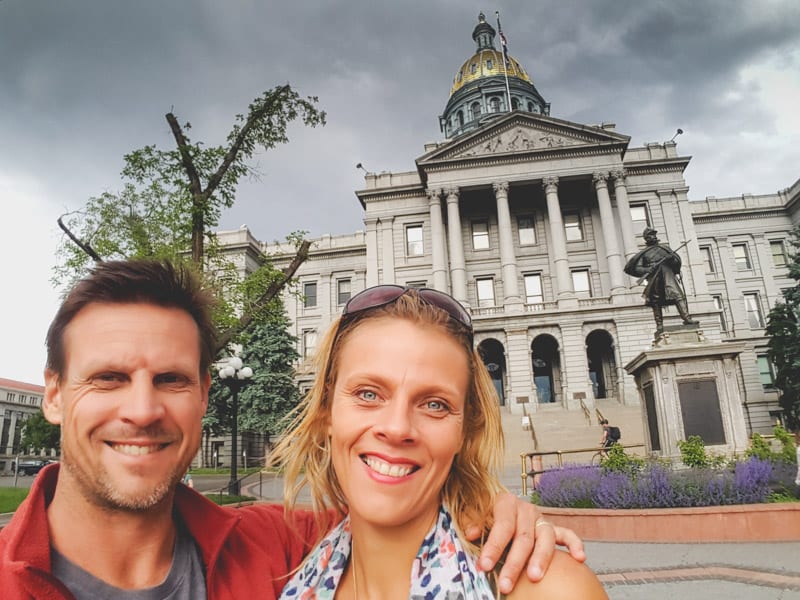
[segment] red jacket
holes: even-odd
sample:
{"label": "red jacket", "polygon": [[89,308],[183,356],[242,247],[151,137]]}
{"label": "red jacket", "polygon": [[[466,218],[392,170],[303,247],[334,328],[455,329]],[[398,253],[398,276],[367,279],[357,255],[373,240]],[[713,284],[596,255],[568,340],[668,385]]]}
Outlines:
{"label": "red jacket", "polygon": [[[206,571],[206,581],[209,600],[276,599],[287,580],[286,575],[299,564],[316,538],[316,527],[311,513],[301,511],[297,513],[297,535],[284,520],[282,506],[261,504],[236,509],[220,507],[183,485],[179,485],[175,497],[175,509],[185,523],[201,552]],[[58,476],[58,464],[41,470],[27,499],[21,504],[11,521],[0,533],[0,596],[4,600],[74,600],[73,596],[50,572],[50,545],[46,513],[46,508],[53,496]]]}

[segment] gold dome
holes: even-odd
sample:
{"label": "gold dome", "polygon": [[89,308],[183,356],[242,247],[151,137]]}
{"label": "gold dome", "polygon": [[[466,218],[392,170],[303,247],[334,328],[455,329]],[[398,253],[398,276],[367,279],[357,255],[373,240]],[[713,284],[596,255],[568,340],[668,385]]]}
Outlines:
{"label": "gold dome", "polygon": [[[484,49],[479,51],[467,60],[457,72],[450,92],[450,96],[467,84],[480,79],[495,76],[505,76],[503,52],[493,49]],[[513,57],[509,56],[508,77],[515,77],[532,84],[532,81],[522,66]]]}

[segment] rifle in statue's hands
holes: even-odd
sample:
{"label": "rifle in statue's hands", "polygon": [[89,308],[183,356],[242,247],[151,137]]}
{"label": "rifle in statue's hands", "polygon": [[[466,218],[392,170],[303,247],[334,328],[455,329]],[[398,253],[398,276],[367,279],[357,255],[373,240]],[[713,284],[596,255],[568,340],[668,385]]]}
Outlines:
{"label": "rifle in statue's hands", "polygon": [[674,255],[677,256],[677,251],[679,250],[688,244],[690,240],[687,240],[682,242],[680,246],[673,250],[670,250],[670,254],[665,257],[657,262],[648,272],[648,273],[642,276],[637,279],[636,284],[638,285],[642,284],[643,281],[648,280],[657,273],[658,269],[668,260]]}

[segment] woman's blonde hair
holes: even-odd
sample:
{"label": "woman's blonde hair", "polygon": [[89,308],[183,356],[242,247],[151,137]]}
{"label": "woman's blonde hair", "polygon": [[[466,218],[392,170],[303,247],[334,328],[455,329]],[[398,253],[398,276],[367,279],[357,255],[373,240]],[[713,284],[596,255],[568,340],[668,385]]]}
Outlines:
{"label": "woman's blonde hair", "polygon": [[392,303],[336,320],[321,341],[314,359],[317,376],[311,389],[293,414],[282,438],[272,452],[271,463],[284,470],[284,502],[287,510],[294,506],[303,487],[308,486],[322,534],[331,526],[329,508],[343,515],[347,512],[347,504],[332,464],[328,431],[331,408],[331,394],[338,374],[340,350],[352,332],[368,321],[389,318],[404,319],[420,325],[435,327],[451,336],[463,347],[468,359],[470,378],[464,413],[462,446],[454,459],[442,492],[442,500],[453,515],[457,526],[467,522],[491,524],[491,512],[495,495],[503,489],[497,475],[502,460],[504,445],[497,395],[494,386],[478,352],[472,348],[472,336],[465,326],[455,321],[443,310],[423,302],[412,288]]}

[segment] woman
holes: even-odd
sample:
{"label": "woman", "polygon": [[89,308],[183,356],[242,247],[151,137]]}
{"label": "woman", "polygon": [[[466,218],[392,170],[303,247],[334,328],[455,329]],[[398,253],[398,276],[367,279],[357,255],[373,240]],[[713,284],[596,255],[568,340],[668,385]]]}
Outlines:
{"label": "woman", "polygon": [[[318,377],[293,425],[275,450],[274,460],[285,469],[287,506],[293,503],[302,485],[309,485],[315,508],[331,507],[347,516],[312,552],[283,591],[282,598],[404,599],[409,598],[495,598],[490,578],[475,568],[476,547],[466,541],[457,524],[467,522],[489,522],[493,496],[503,488],[495,475],[502,459],[503,443],[498,404],[491,381],[474,347],[470,315],[456,300],[438,291],[386,285],[370,288],[352,297],[318,350]],[[592,571],[558,551],[542,582],[534,584],[522,577],[508,598],[607,598]]]}

